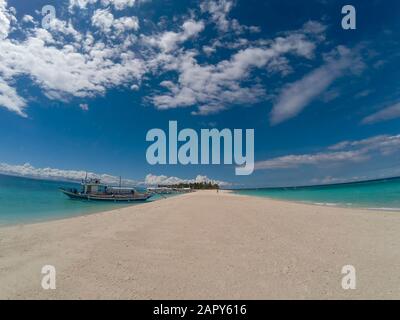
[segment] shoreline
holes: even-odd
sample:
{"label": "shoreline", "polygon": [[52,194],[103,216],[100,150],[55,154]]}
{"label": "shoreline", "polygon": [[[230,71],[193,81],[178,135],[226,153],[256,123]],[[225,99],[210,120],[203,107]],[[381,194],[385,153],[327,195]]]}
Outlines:
{"label": "shoreline", "polygon": [[[223,194],[229,194],[242,197],[254,198],[261,199],[265,199],[269,201],[286,204],[290,204],[290,203],[308,206],[315,206],[325,208],[348,209],[358,211],[368,211],[386,213],[400,213],[400,208],[378,208],[343,206],[339,204],[334,204],[330,205],[321,203],[317,203],[305,201],[300,201],[285,199],[280,199],[269,197],[253,195],[247,195],[238,193],[234,190],[220,190],[219,192]],[[55,221],[60,221],[74,219],[81,217],[103,214],[107,213],[111,213],[122,209],[148,205],[151,203],[157,202],[161,200],[165,200],[173,197],[173,198],[185,195],[186,194],[178,194],[171,197],[164,198],[160,198],[149,202],[145,202],[141,203],[122,206],[119,208],[115,208],[108,210],[102,210],[95,212],[87,212],[66,217],[67,216],[57,217],[49,219],[44,218],[43,220],[22,222],[20,223],[8,223],[0,224],[0,229],[10,227],[25,226],[38,224],[50,222]],[[200,192],[204,191],[209,192],[215,192],[215,190],[197,190],[194,192]]]}
{"label": "shoreline", "polygon": [[[382,299],[400,299],[400,217],[397,213],[310,205],[235,194],[223,191],[198,191],[152,202],[93,214],[31,224],[0,227],[0,299]],[[41,266],[51,264],[57,268],[57,289],[48,291],[41,289]],[[351,264],[357,269],[357,289],[348,291],[341,288],[341,267]]]}
{"label": "shoreline", "polygon": [[294,203],[302,205],[318,206],[322,207],[337,208],[342,209],[363,210],[385,212],[400,213],[400,208],[377,208],[369,207],[351,206],[347,206],[339,204],[334,203],[330,203],[328,204],[309,201],[303,201],[284,199],[280,199],[271,197],[254,195],[241,194],[236,192],[233,190],[229,190],[229,193],[231,193],[239,196],[252,197],[264,199],[267,199],[271,201],[275,201],[287,203]]}
{"label": "shoreline", "polygon": [[[123,209],[141,206],[148,205],[148,204],[156,202],[170,198],[171,197],[161,198],[151,201],[147,202],[127,204],[125,205],[122,204],[121,207],[113,208],[109,210],[102,210],[94,212],[86,212],[70,216],[64,216],[56,217],[48,219],[44,218],[43,220],[33,221],[29,221],[18,223],[8,223],[0,224],[0,229],[9,227],[26,226],[39,224],[51,222],[56,221],[61,221],[79,218],[89,216],[102,214],[109,213]],[[172,197],[181,196],[179,195],[175,195]],[[79,200],[70,200],[73,201],[81,201]]]}

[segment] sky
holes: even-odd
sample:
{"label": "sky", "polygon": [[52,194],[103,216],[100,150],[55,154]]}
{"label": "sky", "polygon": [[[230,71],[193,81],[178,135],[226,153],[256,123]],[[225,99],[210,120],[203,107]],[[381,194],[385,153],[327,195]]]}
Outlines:
{"label": "sky", "polygon": [[[251,187],[323,184],[380,178],[400,175],[400,2],[396,0],[349,1],[306,0],[302,1],[282,0],[206,0],[202,1],[140,0],[0,0],[0,172],[33,177],[79,179],[87,172],[100,175],[106,181],[115,183],[120,175],[128,182],[142,184],[173,183],[183,181],[216,181],[227,187]],[[153,128],[160,128],[168,132],[168,121],[178,121],[178,129],[191,128],[197,131],[203,128],[255,129],[255,172],[248,176],[235,176],[234,165],[149,165],[146,160],[146,133]],[[342,6],[352,4],[356,10],[356,30],[342,29]],[[47,5],[54,6],[56,18],[49,23],[42,14],[42,8]]]}

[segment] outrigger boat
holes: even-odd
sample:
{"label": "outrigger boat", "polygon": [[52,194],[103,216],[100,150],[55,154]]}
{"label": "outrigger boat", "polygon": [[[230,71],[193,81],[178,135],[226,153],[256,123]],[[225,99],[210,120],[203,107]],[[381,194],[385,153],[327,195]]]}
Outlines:
{"label": "outrigger boat", "polygon": [[151,193],[141,193],[137,192],[134,188],[114,187],[108,186],[100,183],[100,180],[96,179],[92,179],[88,181],[86,179],[82,183],[82,191],[75,188],[65,189],[67,188],[60,188],[59,190],[70,198],[72,199],[87,200],[100,201],[119,202],[123,202],[144,201],[148,200],[152,195]]}

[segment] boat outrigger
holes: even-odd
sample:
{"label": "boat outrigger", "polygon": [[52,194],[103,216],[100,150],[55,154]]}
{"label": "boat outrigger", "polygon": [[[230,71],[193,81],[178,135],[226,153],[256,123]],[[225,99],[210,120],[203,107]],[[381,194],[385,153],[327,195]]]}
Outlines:
{"label": "boat outrigger", "polygon": [[100,183],[100,180],[96,179],[90,179],[88,182],[86,179],[82,183],[82,191],[75,188],[69,189],[64,188],[60,188],[60,191],[72,199],[89,200],[98,201],[121,202],[146,201],[153,195],[150,193],[139,193],[133,188],[117,187],[113,187],[105,185]]}

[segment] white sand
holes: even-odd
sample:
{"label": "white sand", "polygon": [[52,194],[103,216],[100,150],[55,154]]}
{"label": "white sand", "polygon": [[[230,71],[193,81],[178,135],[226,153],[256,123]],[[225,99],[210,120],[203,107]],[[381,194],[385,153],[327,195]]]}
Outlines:
{"label": "white sand", "polygon": [[[113,211],[68,219],[35,224],[0,228],[0,298],[66,299],[121,299],[293,299],[316,298],[320,299],[345,298],[400,298],[400,213],[347,209],[297,204],[212,191],[204,191]],[[46,291],[41,288],[41,267],[48,264],[55,265],[57,272],[57,289]],[[357,289],[344,291],[341,287],[341,267],[349,264],[356,268]]]}

